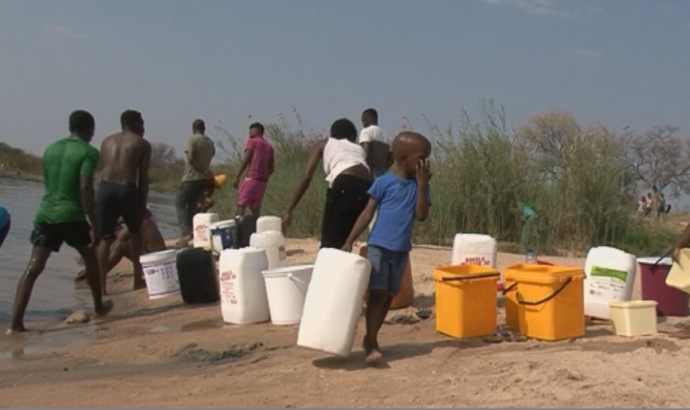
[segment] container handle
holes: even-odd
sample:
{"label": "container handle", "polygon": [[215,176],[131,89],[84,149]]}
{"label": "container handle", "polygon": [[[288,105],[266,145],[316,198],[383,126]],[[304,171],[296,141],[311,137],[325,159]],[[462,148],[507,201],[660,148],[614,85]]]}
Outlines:
{"label": "container handle", "polygon": [[502,292],[503,295],[505,295],[509,292],[513,290],[517,287],[517,282],[514,282],[509,286],[505,288]]}
{"label": "container handle", "polygon": [[484,278],[487,278],[500,277],[500,273],[488,273],[486,274],[478,274],[462,276],[447,277],[443,277],[441,280],[444,282],[451,282],[469,280]]}
{"label": "container handle", "polygon": [[288,278],[296,282],[300,285],[306,288],[308,288],[308,284],[307,284],[300,280],[291,273],[288,273]]}
{"label": "container handle", "polygon": [[517,293],[516,297],[519,304],[523,305],[534,306],[539,305],[545,303],[549,301],[555,297],[572,281],[572,276],[568,276],[565,281],[561,283],[557,289],[550,295],[540,300],[536,301],[525,301],[520,293]]}
{"label": "container handle", "polygon": [[669,251],[658,259],[654,264],[653,266],[655,267],[665,258],[669,256],[670,256],[673,251],[674,250],[671,250]]}

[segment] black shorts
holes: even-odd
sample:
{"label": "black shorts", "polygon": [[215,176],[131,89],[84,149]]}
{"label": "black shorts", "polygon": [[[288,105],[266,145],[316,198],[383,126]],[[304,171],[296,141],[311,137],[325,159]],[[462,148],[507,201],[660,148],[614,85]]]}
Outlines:
{"label": "black shorts", "polygon": [[50,248],[54,253],[59,251],[63,242],[74,249],[86,247],[91,243],[90,226],[86,221],[74,222],[54,224],[46,224],[36,225],[32,231],[30,240],[33,245],[37,247]]}
{"label": "black shorts", "polygon": [[115,238],[115,232],[119,217],[122,217],[126,226],[131,233],[137,233],[141,230],[144,214],[140,192],[135,184],[117,184],[109,182],[101,182],[99,188],[96,199],[96,213],[98,230],[102,239],[111,239]]}
{"label": "black shorts", "polygon": [[327,190],[327,196],[322,224],[321,245],[322,248],[335,248],[339,249],[343,247],[361,213],[365,209],[369,199],[368,191],[372,182],[350,175],[344,175],[340,174],[333,182],[332,187]]}

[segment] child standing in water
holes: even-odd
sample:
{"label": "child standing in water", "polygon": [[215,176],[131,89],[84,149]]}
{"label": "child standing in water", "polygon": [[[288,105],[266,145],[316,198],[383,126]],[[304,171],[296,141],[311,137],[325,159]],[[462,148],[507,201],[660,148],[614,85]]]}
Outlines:
{"label": "child standing in water", "polygon": [[342,250],[351,251],[354,243],[371,222],[377,211],[378,215],[367,241],[367,258],[372,266],[366,315],[366,334],[363,341],[363,346],[368,364],[375,362],[383,357],[378,342],[378,334],[388,312],[393,298],[398,292],[412,245],[411,239],[415,219],[421,221],[426,220],[431,205],[429,183],[431,176],[429,160],[431,145],[427,138],[416,132],[403,132],[396,137],[392,145],[393,156],[395,160],[395,170],[376,179],[369,191],[370,198],[366,207],[359,217]]}

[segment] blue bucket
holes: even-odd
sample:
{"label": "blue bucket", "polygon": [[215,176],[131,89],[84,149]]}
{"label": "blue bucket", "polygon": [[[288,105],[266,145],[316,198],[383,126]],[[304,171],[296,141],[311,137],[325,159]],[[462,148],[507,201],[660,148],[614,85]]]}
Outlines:
{"label": "blue bucket", "polygon": [[235,235],[236,224],[235,220],[224,220],[226,221],[221,221],[214,224],[210,227],[212,247],[213,252],[219,254],[224,250],[233,248]]}

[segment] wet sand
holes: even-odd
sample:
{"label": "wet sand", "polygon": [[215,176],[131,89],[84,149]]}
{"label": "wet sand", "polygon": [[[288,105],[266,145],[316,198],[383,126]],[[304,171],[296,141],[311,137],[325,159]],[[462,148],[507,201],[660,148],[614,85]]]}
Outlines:
{"label": "wet sand", "polygon": [[[552,343],[532,341],[493,344],[480,340],[454,340],[436,333],[433,318],[413,324],[384,325],[381,338],[388,363],[375,368],[365,367],[359,341],[363,334],[363,319],[359,327],[355,350],[347,359],[296,347],[297,326],[278,327],[268,324],[241,326],[223,325],[219,305],[189,308],[176,297],[150,302],[145,291],[132,292],[130,267],[122,263],[110,286],[116,306],[110,317],[88,325],[42,324],[26,322],[35,331],[15,337],[0,336],[0,406],[18,407],[452,407],[683,407],[690,401],[687,382],[690,371],[690,341],[677,340],[667,334],[690,325],[690,320],[672,320],[659,325],[659,336],[630,339],[612,336],[610,324],[589,325],[586,339]],[[417,306],[424,307],[433,305],[432,267],[450,261],[450,249],[421,246],[411,253]],[[297,252],[288,258],[291,264],[312,263],[319,245],[315,240],[289,240],[287,250]],[[499,268],[522,260],[523,255],[499,254]],[[583,265],[582,258],[545,258],[558,264]]]}

